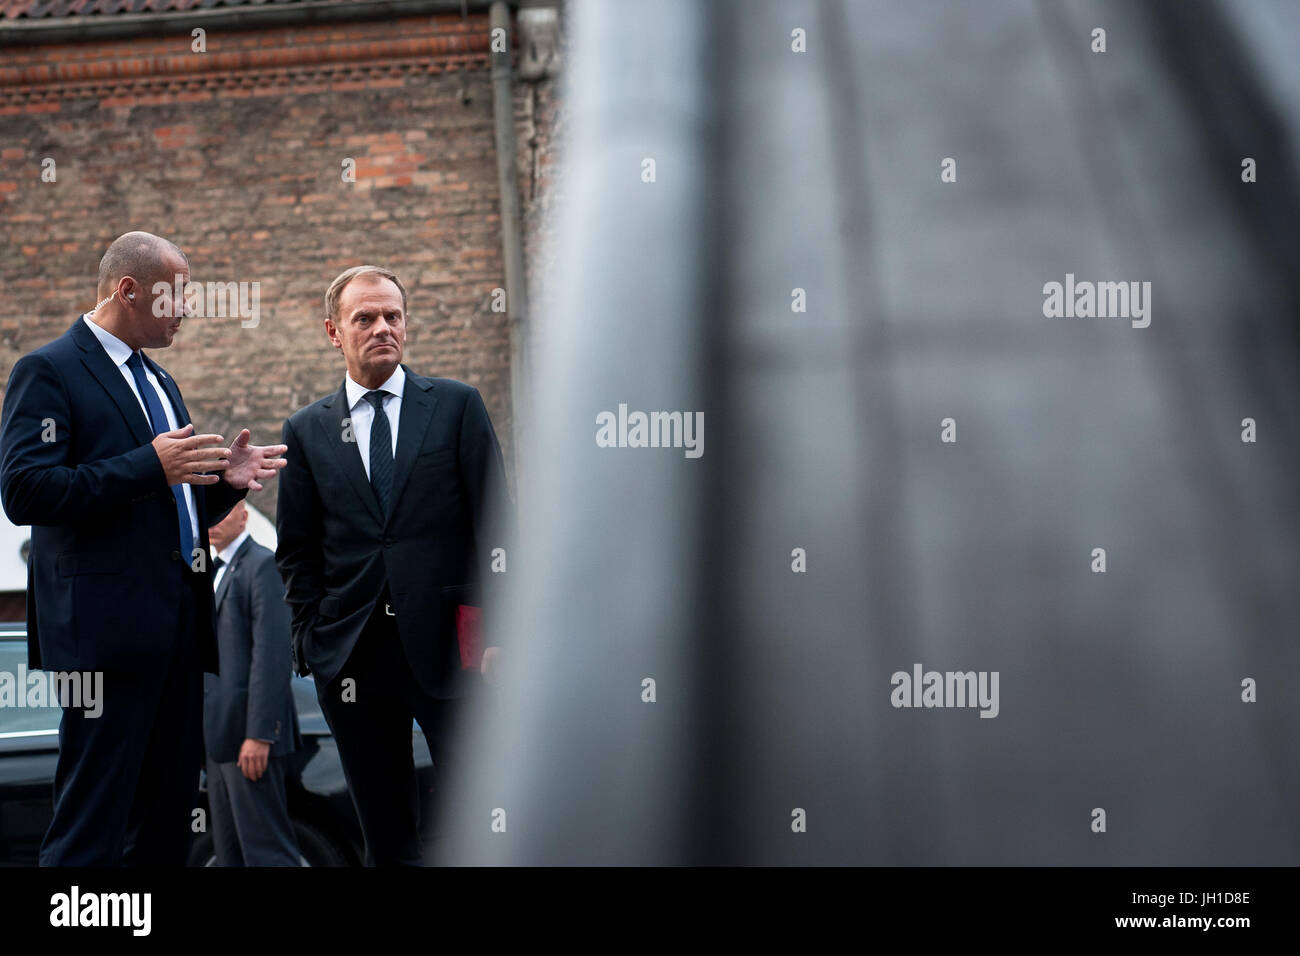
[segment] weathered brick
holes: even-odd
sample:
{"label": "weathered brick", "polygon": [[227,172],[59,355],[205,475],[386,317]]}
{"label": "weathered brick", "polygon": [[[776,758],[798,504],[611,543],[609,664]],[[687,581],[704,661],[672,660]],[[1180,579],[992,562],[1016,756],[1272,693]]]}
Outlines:
{"label": "weathered brick", "polygon": [[[339,387],[344,365],[322,330],[323,291],[338,271],[366,261],[394,268],[408,285],[411,324],[405,362],[419,373],[465,380],[481,390],[513,470],[508,324],[505,314],[491,312],[491,290],[504,285],[490,79],[485,58],[468,44],[487,36],[486,17],[441,16],[241,33],[208,33],[208,56],[237,53],[246,59],[321,43],[385,45],[434,35],[455,40],[439,71],[367,72],[365,63],[348,63],[352,72],[226,71],[221,81],[188,72],[172,83],[150,72],[161,58],[190,58],[189,37],[139,38],[6,51],[6,67],[76,64],[82,78],[65,89],[49,84],[27,105],[0,95],[0,114],[7,116],[3,160],[58,159],[59,182],[47,185],[15,164],[5,167],[0,189],[0,220],[24,245],[5,244],[0,254],[0,279],[26,303],[0,324],[0,383],[19,356],[63,333],[78,313],[94,306],[97,262],[112,237],[135,228],[167,235],[188,251],[194,280],[261,282],[259,327],[243,330],[237,318],[192,318],[160,359],[177,378],[198,427],[226,434],[247,425],[259,442],[277,441],[285,416]],[[533,276],[543,236],[556,96],[551,82],[516,88],[515,103],[527,265]],[[357,160],[358,183],[341,181],[343,157]],[[252,503],[273,515],[275,482]]]}

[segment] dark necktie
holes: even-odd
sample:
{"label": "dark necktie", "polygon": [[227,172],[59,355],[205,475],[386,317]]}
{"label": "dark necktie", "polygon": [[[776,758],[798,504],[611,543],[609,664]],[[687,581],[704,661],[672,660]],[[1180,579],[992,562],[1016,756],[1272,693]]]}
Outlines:
{"label": "dark necktie", "polygon": [[392,448],[392,437],[389,422],[383,408],[383,399],[388,393],[381,390],[366,392],[364,398],[374,407],[374,417],[371,425],[369,447],[370,482],[385,517],[388,512],[394,467]]}
{"label": "dark necktie", "polygon": [[[141,354],[136,350],[126,362],[131,371],[147,410],[149,420],[155,436],[163,434],[170,430],[166,416],[157,393],[146,377]],[[191,562],[193,554],[193,533],[189,511],[181,484],[170,485],[177,508],[181,554],[186,564]]]}

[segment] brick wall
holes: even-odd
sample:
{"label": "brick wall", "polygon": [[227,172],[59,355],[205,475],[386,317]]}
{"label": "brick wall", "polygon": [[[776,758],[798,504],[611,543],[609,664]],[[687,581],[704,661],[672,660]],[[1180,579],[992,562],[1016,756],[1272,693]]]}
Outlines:
{"label": "brick wall", "polygon": [[[0,280],[9,293],[0,309],[0,371],[5,377],[17,357],[63,333],[76,315],[94,306],[97,263],[110,239],[133,228],[173,238],[190,256],[193,280],[260,282],[260,325],[244,329],[237,317],[188,320],[171,348],[154,356],[177,377],[197,427],[231,436],[240,425],[252,428],[255,442],[276,441],[286,415],[338,387],[344,371],[341,355],[329,345],[322,328],[323,290],[338,271],[361,262],[386,264],[404,278],[411,317],[405,362],[418,373],[466,380],[482,391],[513,473],[508,329],[505,314],[491,311],[492,290],[504,285],[485,17],[453,16],[207,35],[207,53],[193,53],[189,36],[0,50],[0,217],[8,239],[0,256]],[[556,92],[548,82],[516,86],[515,114],[529,256],[540,246],[539,209],[549,180]],[[273,483],[252,503],[274,515]],[[356,160],[356,183],[344,183],[341,174],[344,158]],[[41,162],[54,158],[57,182],[41,182]]]}

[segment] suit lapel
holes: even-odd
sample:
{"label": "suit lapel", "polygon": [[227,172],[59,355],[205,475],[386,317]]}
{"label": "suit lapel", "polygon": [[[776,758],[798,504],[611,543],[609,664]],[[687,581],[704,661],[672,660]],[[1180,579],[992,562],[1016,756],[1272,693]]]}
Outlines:
{"label": "suit lapel", "polygon": [[438,398],[432,391],[432,383],[423,377],[415,376],[406,368],[406,379],[401,405],[398,428],[398,438],[395,458],[390,513],[394,511],[412,471],[416,459],[431,421]]}
{"label": "suit lapel", "polygon": [[236,552],[227,566],[220,582],[217,587],[215,597],[215,608],[219,609],[229,588],[232,577],[235,573],[241,558],[245,553],[252,540],[251,536],[244,541]]}
{"label": "suit lapel", "polygon": [[350,422],[344,427],[350,415],[345,386],[341,386],[331,401],[325,408],[325,414],[317,420],[327,445],[331,450],[342,471],[346,476],[356,492],[375,520],[381,526],[385,523],[373,490],[367,478],[354,437],[351,441],[344,441],[342,436],[353,433]]}
{"label": "suit lapel", "polygon": [[82,360],[87,369],[106,391],[120,410],[135,439],[140,445],[151,443],[154,437],[146,414],[118,368],[80,316],[71,330],[74,339],[83,353]]}

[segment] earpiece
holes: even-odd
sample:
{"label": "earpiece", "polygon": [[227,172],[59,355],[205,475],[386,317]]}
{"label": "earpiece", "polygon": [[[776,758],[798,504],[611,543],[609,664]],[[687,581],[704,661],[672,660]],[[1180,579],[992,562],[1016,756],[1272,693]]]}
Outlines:
{"label": "earpiece", "polygon": [[128,293],[127,298],[132,301],[134,301],[135,297],[136,296],[132,293]]}

